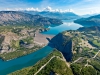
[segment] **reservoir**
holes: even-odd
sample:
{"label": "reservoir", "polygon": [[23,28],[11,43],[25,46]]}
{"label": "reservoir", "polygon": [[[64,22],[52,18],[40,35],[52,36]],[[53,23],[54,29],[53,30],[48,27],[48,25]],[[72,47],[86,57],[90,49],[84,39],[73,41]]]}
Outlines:
{"label": "reservoir", "polygon": [[37,51],[25,56],[23,56],[19,58],[8,61],[4,61],[0,60],[0,75],[6,75],[17,70],[21,69],[25,67],[32,66],[33,65],[40,60],[45,57],[51,52],[52,52],[53,49],[51,47],[47,46],[39,50],[37,50]]}
{"label": "reservoir", "polygon": [[55,35],[63,31],[68,30],[75,30],[81,27],[84,27],[81,25],[77,24],[72,21],[74,20],[63,20],[63,24],[58,26],[52,25],[47,28],[51,28],[50,29],[49,31],[42,33],[44,34]]}
{"label": "reservoir", "polygon": [[[25,56],[23,56],[19,58],[14,59],[9,61],[2,61],[0,58],[0,75],[6,75],[17,70],[19,70],[23,68],[31,66],[38,62],[38,61],[42,59],[52,52],[53,49],[51,47],[47,46],[30,54]],[[77,24],[76,24],[71,20],[66,20],[68,21],[64,20],[63,19],[63,24],[58,26],[52,25],[47,28],[50,28],[50,30],[46,32],[45,32],[41,34],[55,35],[59,33],[60,32],[67,30],[75,30],[79,28],[79,27],[83,27],[81,25]]]}

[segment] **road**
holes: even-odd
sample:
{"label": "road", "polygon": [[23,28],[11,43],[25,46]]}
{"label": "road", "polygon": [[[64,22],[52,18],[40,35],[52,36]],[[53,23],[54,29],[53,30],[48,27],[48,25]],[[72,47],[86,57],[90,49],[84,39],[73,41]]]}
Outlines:
{"label": "road", "polygon": [[75,63],[81,59],[83,58],[81,57],[79,57],[79,58],[71,63],[71,64]]}
{"label": "road", "polygon": [[93,59],[94,57],[95,59],[98,54],[99,54],[100,50],[94,55]]}
{"label": "road", "polygon": [[49,61],[45,64],[42,66],[41,67],[34,75],[37,75],[48,63],[56,56],[52,56],[54,57],[51,57]]}

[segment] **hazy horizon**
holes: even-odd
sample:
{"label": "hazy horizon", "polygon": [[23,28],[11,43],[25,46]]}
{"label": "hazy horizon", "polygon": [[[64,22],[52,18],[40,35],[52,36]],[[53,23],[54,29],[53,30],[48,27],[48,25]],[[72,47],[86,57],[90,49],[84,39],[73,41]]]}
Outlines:
{"label": "hazy horizon", "polygon": [[100,0],[97,1],[93,0],[82,0],[78,1],[74,0],[8,0],[10,1],[6,0],[0,0],[0,11],[8,11],[12,10],[17,11],[25,10],[30,11],[41,11],[46,10],[54,12],[56,11],[57,12],[73,12],[79,15],[89,14],[100,13],[100,7],[99,9],[100,5]]}

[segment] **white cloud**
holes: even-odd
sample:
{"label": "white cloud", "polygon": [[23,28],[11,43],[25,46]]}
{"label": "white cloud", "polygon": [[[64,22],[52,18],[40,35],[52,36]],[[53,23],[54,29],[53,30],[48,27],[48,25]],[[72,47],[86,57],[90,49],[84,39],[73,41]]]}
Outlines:
{"label": "white cloud", "polygon": [[72,9],[68,9],[64,10],[60,9],[53,9],[53,8],[49,6],[40,10],[39,8],[29,7],[31,8],[17,8],[9,9],[11,8],[6,8],[5,11],[24,11],[22,10],[31,11],[40,11],[38,12],[44,11],[57,12],[62,12],[60,13],[69,12],[74,12],[74,10]]}
{"label": "white cloud", "polygon": [[32,8],[11,8],[13,9],[9,8],[4,9],[4,11],[24,11],[22,10],[31,11],[42,11],[37,8],[30,7]]}
{"label": "white cloud", "polygon": [[52,11],[52,9],[49,5],[48,7],[44,8],[45,11]]}
{"label": "white cloud", "polygon": [[68,12],[74,12],[74,10],[72,9],[68,9],[64,10],[60,9],[51,9],[53,8],[49,6],[45,8],[41,11],[45,11],[56,12],[63,12],[61,13]]}
{"label": "white cloud", "polygon": [[100,11],[96,10],[92,10],[92,12],[91,10],[89,14],[99,14],[100,12]]}
{"label": "white cloud", "polygon": [[55,12],[59,12],[60,10],[59,9],[55,9]]}
{"label": "white cloud", "polygon": [[37,8],[30,7],[32,8],[27,8],[24,10],[31,11],[42,11],[40,10]]}
{"label": "white cloud", "polygon": [[3,11],[11,11],[11,9],[7,8]]}
{"label": "white cloud", "polygon": [[[31,11],[36,11],[40,12],[44,10],[40,10],[39,8],[35,8],[31,7],[32,8],[27,8],[22,10]],[[49,10],[49,9],[48,8],[48,10]]]}
{"label": "white cloud", "polygon": [[15,8],[16,11],[22,11],[24,9],[20,8]]}
{"label": "white cloud", "polygon": [[72,9],[68,9],[63,12],[74,12],[74,10]]}
{"label": "white cloud", "polygon": [[27,11],[34,11],[36,9],[32,7],[33,8],[26,8]]}

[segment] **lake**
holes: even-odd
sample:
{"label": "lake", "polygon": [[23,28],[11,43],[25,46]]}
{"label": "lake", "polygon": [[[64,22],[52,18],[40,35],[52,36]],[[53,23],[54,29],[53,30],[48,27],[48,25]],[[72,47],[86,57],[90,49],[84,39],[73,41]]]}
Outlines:
{"label": "lake", "polygon": [[15,59],[8,61],[4,61],[0,60],[0,75],[5,75],[14,71],[21,69],[25,67],[32,66],[33,65],[40,60],[45,57],[51,52],[52,52],[53,49],[51,47],[47,46],[37,51],[25,56]]}
{"label": "lake", "polygon": [[[53,49],[51,47],[47,46],[43,48],[28,55],[15,59],[8,61],[4,61],[0,60],[0,75],[7,75],[7,74],[15,71],[26,67],[31,66],[38,62],[40,60],[47,56],[48,54],[52,52]],[[63,24],[58,26],[56,26],[52,25],[47,28],[50,28],[50,30],[46,32],[42,33],[43,34],[55,35],[59,33],[60,32],[67,30],[75,30],[79,28],[79,27],[83,27],[81,25],[77,24],[76,24],[71,20],[65,21],[67,20],[63,20]]]}
{"label": "lake", "polygon": [[63,19],[63,24],[58,26],[56,26],[52,25],[47,28],[50,28],[50,30],[46,32],[43,32],[43,34],[55,35],[59,33],[60,32],[67,30],[75,30],[79,28],[80,27],[82,27],[82,25],[77,24],[72,21],[74,20],[66,20],[68,21],[64,20]]}

